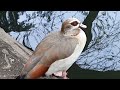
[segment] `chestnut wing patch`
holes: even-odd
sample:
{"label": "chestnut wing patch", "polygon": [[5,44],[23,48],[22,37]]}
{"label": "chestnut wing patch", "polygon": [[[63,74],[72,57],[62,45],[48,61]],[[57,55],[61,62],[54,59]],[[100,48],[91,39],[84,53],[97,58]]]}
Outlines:
{"label": "chestnut wing patch", "polygon": [[[55,35],[51,34],[48,36],[43,40],[42,41],[37,47],[35,51],[31,57],[32,57],[31,59],[31,63],[30,63],[32,66],[32,69],[30,70],[28,70],[28,75],[32,78],[37,78],[39,75],[39,77],[44,74],[45,74],[45,73],[48,69],[51,64],[57,60],[63,59],[68,57],[73,53],[76,46],[78,42],[77,39],[68,37],[64,37],[63,39],[63,36],[59,34],[57,35],[56,33]],[[37,65],[32,65],[35,61],[35,64]],[[28,67],[30,66],[29,64]]]}

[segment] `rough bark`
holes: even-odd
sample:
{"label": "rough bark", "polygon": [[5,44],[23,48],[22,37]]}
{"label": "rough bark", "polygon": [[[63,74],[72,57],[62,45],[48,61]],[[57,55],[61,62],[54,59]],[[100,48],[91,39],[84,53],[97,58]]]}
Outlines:
{"label": "rough bark", "polygon": [[[0,79],[14,79],[19,75],[22,70],[22,69],[24,66],[24,65],[27,61],[29,57],[32,53],[33,52],[29,50],[21,44],[19,43],[9,35],[1,28],[0,29]],[[52,76],[48,76],[50,77],[41,77],[38,79],[62,79],[57,77]]]}
{"label": "rough bark", "polygon": [[27,60],[32,53],[31,51],[27,49],[22,45],[15,40],[5,32],[4,31],[1,27],[0,30],[0,79],[13,79],[18,75],[19,75],[20,72]]}

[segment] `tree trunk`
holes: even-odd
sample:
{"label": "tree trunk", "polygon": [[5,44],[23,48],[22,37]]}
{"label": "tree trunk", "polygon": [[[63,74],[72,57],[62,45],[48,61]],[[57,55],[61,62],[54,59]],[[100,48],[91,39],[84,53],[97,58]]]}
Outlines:
{"label": "tree trunk", "polygon": [[[19,43],[5,32],[1,27],[0,30],[0,79],[14,79],[19,75],[20,75],[21,72],[23,67],[24,67],[24,65],[27,61],[28,60],[30,55],[32,55],[32,51],[29,50],[21,44]],[[62,79],[57,77],[52,76],[54,77],[49,76],[51,77],[41,77],[38,79]]]}
{"label": "tree trunk", "polygon": [[27,49],[22,45],[15,40],[5,32],[4,31],[4,30],[0,28],[0,79],[13,79],[17,76],[18,76],[27,60],[32,53],[32,52]]}

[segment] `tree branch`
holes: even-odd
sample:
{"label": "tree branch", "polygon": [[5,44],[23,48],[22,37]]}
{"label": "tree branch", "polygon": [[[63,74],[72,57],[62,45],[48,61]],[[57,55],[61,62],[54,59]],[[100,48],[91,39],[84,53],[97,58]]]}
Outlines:
{"label": "tree branch", "polygon": [[[92,23],[95,19],[97,16],[99,12],[100,11],[90,11],[88,15],[84,21],[83,24],[87,25],[87,28],[85,29],[83,29],[86,34],[87,38],[87,41],[85,47],[83,51],[85,51],[87,48],[92,38],[91,27],[92,29]],[[84,70],[79,68],[81,67],[79,67],[75,62],[70,69],[68,71],[68,77],[71,78],[77,78],[75,77],[79,78],[80,76],[80,74],[81,70]]]}

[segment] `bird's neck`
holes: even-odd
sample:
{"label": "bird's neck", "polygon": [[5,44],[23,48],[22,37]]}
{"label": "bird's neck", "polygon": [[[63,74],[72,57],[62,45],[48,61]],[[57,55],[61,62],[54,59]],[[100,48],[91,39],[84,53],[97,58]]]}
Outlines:
{"label": "bird's neck", "polygon": [[80,33],[76,36],[74,37],[77,38],[79,43],[82,49],[83,48],[84,49],[86,42],[87,38],[85,32],[82,30],[80,30]]}

